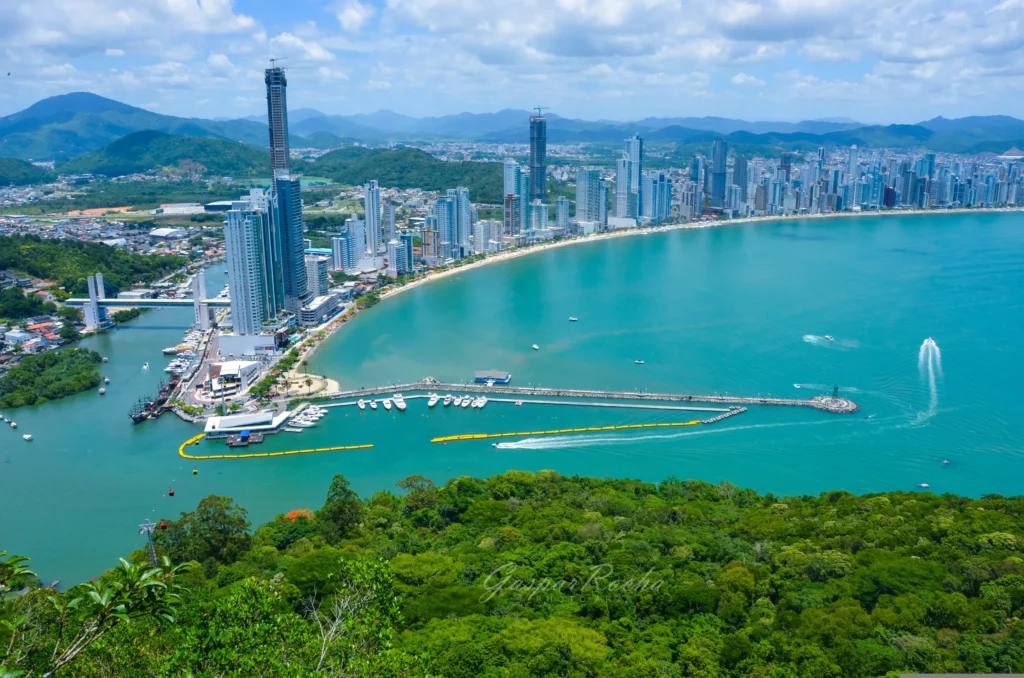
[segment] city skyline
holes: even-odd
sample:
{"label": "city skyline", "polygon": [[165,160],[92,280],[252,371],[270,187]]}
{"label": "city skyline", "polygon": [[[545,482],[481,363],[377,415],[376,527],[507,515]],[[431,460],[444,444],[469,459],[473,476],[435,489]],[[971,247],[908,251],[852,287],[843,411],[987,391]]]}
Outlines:
{"label": "city skyline", "polygon": [[[9,114],[49,95],[84,89],[168,114],[210,117],[237,117],[265,111],[262,94],[253,79],[276,56],[291,70],[292,108],[314,107],[332,113],[362,113],[384,109],[427,116],[545,105],[567,117],[622,120],[634,117],[636,96],[645,95],[643,116],[706,115],[747,118],[751,109],[767,121],[851,117],[865,123],[908,122],[934,117],[1013,113],[1024,53],[1015,28],[1024,17],[1024,4],[1010,0],[925,0],[899,5],[872,0],[855,6],[835,1],[766,0],[710,6],[690,1],[639,6],[528,2],[523,11],[510,16],[495,2],[467,3],[463,0],[327,1],[285,6],[226,0],[185,3],[141,3],[128,14],[116,0],[101,0],[85,5],[18,0],[0,28],[7,50],[0,60],[7,76],[0,92],[0,114]],[[424,97],[428,90],[445,96]]]}

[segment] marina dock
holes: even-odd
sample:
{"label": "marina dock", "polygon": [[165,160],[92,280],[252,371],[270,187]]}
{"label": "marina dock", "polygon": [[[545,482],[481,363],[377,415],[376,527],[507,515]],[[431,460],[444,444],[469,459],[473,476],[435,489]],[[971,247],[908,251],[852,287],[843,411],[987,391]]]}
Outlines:
{"label": "marina dock", "polygon": [[[657,401],[663,403],[703,403],[726,406],[718,410],[724,412],[733,407],[762,406],[808,407],[822,411],[839,414],[855,413],[860,407],[854,401],[837,395],[821,395],[806,399],[695,394],[659,393],[643,391],[610,391],[579,389],[566,389],[478,384],[453,384],[440,382],[430,377],[418,382],[364,388],[325,394],[324,399],[332,400],[369,397],[404,392],[430,392],[460,394],[474,394],[537,397],[544,398],[640,401]],[[549,404],[571,404],[571,401],[561,400],[544,403]],[[622,403],[621,406],[635,408],[644,406]],[[669,409],[669,406],[661,405],[650,409]],[[703,408],[692,408],[707,411],[716,411]]]}

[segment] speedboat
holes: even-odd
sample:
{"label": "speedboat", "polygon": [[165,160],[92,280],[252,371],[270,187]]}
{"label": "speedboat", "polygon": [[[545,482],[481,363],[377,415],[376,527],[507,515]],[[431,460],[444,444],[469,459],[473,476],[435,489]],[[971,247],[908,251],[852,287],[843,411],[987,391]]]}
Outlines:
{"label": "speedboat", "polygon": [[486,396],[481,396],[475,399],[473,403],[473,407],[481,409],[487,404],[487,400]]}
{"label": "speedboat", "polygon": [[446,395],[443,400],[443,405],[444,407],[448,407],[453,401],[453,396],[450,394],[446,394]]}
{"label": "speedboat", "polygon": [[106,389],[102,387],[99,390],[99,394],[101,395],[105,395],[106,391]]}
{"label": "speedboat", "polygon": [[33,436],[30,434],[25,434],[22,436],[25,441],[31,441],[33,440]]}
{"label": "speedboat", "polygon": [[292,419],[289,423],[290,426],[302,428],[308,428],[316,426],[316,423],[300,418],[295,418],[297,419]]}
{"label": "speedboat", "polygon": [[109,377],[104,377],[104,383],[109,383],[110,381]]}
{"label": "speedboat", "polygon": [[522,406],[523,402],[524,401],[518,400],[515,403],[516,406]]}
{"label": "speedboat", "polygon": [[357,403],[360,410],[365,410],[366,406],[365,400],[361,399]]}
{"label": "speedboat", "polygon": [[638,365],[644,365],[645,363],[645,361],[638,359],[633,362]]}
{"label": "speedboat", "polygon": [[384,399],[383,401],[383,405],[385,409],[385,410],[390,411],[392,408],[392,403],[391,399]]}
{"label": "speedboat", "polygon": [[463,397],[461,407],[464,408],[469,407],[472,403],[472,398],[468,395],[464,396]]}
{"label": "speedboat", "polygon": [[539,345],[535,344],[532,345],[533,350],[540,350],[540,349]]}
{"label": "speedboat", "polygon": [[926,489],[930,487],[931,486],[927,483],[920,483],[916,486]]}
{"label": "speedboat", "polygon": [[428,407],[432,408],[436,405],[440,398],[436,393],[430,395],[428,402]]}
{"label": "speedboat", "polygon": [[375,400],[371,400],[369,403],[369,407],[373,410],[377,410],[378,406],[377,402]]}
{"label": "speedboat", "polygon": [[145,362],[143,366],[143,370],[148,370],[149,368],[149,363],[147,362]]}
{"label": "speedboat", "polygon": [[405,411],[407,406],[404,399],[396,399],[394,402],[395,407],[400,411]]}
{"label": "speedboat", "polygon": [[579,318],[571,316],[569,318],[570,323],[571,322],[577,322]]}
{"label": "speedboat", "polygon": [[461,406],[462,400],[462,396],[455,396],[453,401],[455,406],[457,407]]}
{"label": "speedboat", "polygon": [[10,422],[10,427],[16,429],[17,427],[17,423],[13,421]]}
{"label": "speedboat", "polygon": [[943,459],[941,463],[944,465],[948,465],[951,463],[950,460],[946,459]]}
{"label": "speedboat", "polygon": [[824,338],[829,341],[831,342],[836,340],[835,339],[834,336],[830,335],[824,335]]}

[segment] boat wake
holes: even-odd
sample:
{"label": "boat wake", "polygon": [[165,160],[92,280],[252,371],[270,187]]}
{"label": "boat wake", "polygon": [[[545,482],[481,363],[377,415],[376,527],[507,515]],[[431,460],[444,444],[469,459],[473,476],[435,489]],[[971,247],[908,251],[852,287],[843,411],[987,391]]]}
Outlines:
{"label": "boat wake", "polygon": [[937,413],[938,399],[938,393],[937,380],[942,378],[943,374],[940,349],[932,338],[927,338],[920,347],[918,358],[918,367],[920,378],[927,383],[929,394],[929,401],[927,411],[919,412],[912,425],[920,425],[931,419]]}
{"label": "boat wake", "polygon": [[841,419],[828,419],[820,421],[800,422],[787,422],[702,429],[668,434],[656,434],[632,436],[627,434],[613,434],[527,438],[519,441],[499,443],[496,445],[497,449],[511,450],[546,450],[588,447],[603,447],[647,441],[670,440],[693,436],[727,433],[746,430],[797,427],[837,423],[841,423]]}
{"label": "boat wake", "polygon": [[[808,383],[796,383],[792,386],[797,389],[806,389],[818,391],[829,392],[833,390],[834,386],[824,384]],[[842,393],[863,393],[864,391],[855,387],[844,386],[840,386],[838,390]]]}
{"label": "boat wake", "polygon": [[842,339],[838,340],[834,338],[831,339],[824,335],[819,335],[807,334],[802,337],[803,341],[812,345],[837,350],[845,350],[860,347],[859,341],[848,339]]}

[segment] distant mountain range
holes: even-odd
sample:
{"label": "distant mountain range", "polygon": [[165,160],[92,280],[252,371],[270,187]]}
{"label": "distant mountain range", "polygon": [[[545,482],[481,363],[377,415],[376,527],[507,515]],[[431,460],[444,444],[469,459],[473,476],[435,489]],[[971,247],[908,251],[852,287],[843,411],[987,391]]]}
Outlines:
{"label": "distant mountain range", "polygon": [[[177,144],[157,136],[131,139],[122,147],[103,149],[109,144],[134,133],[150,131],[181,137],[196,137],[225,142],[241,142],[261,149],[268,143],[265,116],[226,120],[175,117],[159,114],[90,93],[78,92],[44,99],[22,111],[0,118],[0,157],[57,161],[58,165],[89,154],[78,166],[137,167],[150,160],[173,164],[175,152],[190,153],[213,172],[217,162],[210,154],[222,147],[191,142]],[[805,150],[824,145],[916,147],[955,152],[1001,152],[1012,146],[1024,146],[1024,121],[1008,116],[979,116],[956,119],[938,117],[911,125],[867,125],[845,119],[786,122],[748,121],[717,117],[646,118],[630,122],[579,120],[548,114],[548,143],[621,143],[624,138],[638,132],[650,143],[676,144],[678,150],[709,142],[719,134],[736,146]],[[439,140],[526,143],[530,111],[509,109],[483,114],[462,113],[453,115],[418,118],[384,110],[369,114],[331,115],[309,108],[292,110],[289,115],[292,147],[328,148],[354,142],[378,144]],[[248,167],[249,160],[235,151],[224,169]],[[142,142],[148,149],[134,161],[129,157]]]}

